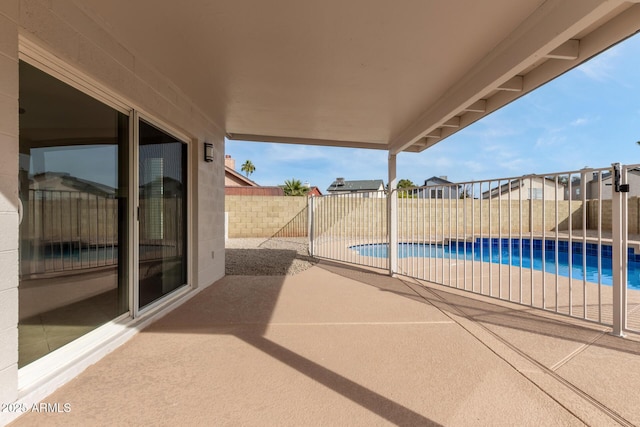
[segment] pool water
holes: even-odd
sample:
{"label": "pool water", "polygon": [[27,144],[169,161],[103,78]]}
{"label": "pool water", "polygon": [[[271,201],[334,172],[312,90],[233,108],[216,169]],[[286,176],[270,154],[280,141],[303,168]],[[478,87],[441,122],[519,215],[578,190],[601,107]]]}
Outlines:
{"label": "pool water", "polygon": [[[478,238],[474,242],[458,241],[452,240],[448,245],[415,243],[398,243],[398,258],[418,257],[423,258],[445,258],[473,260],[515,266],[542,271],[544,263],[545,272],[556,273],[556,240],[528,239],[516,239]],[[558,272],[560,276],[569,277],[570,270],[572,279],[598,283],[598,244],[587,243],[583,250],[583,242],[572,242],[571,261],[571,269],[569,265],[569,241],[558,241]],[[628,248],[628,288],[640,289],[640,254],[635,254],[634,248]],[[601,284],[612,285],[612,249],[610,245],[600,245],[601,269]],[[388,251],[388,243],[350,246],[362,256],[386,258]],[[586,256],[586,271],[583,271],[583,256]],[[543,241],[545,251],[543,262],[542,255]]]}

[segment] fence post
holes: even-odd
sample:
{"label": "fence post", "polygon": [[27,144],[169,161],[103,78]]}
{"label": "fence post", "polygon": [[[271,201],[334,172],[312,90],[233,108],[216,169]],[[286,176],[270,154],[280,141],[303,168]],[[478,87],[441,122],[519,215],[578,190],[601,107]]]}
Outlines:
{"label": "fence post", "polygon": [[388,226],[389,244],[388,257],[389,275],[392,276],[397,272],[398,248],[398,235],[397,231],[398,223],[398,213],[396,188],[397,186],[396,159],[396,155],[389,152],[388,163],[388,190],[387,194],[388,214]]}
{"label": "fence post", "polygon": [[308,238],[309,242],[308,248],[310,256],[314,256],[313,243],[314,245],[313,236],[313,225],[314,217],[313,213],[314,197],[312,194],[308,199],[307,205],[308,213]]}
{"label": "fence post", "polygon": [[624,330],[626,327],[626,314],[627,262],[627,233],[628,229],[627,220],[627,204],[628,198],[626,192],[621,191],[621,183],[626,181],[626,168],[621,168],[619,163],[613,163],[612,168],[612,267],[613,291],[613,335],[620,336],[624,336]]}

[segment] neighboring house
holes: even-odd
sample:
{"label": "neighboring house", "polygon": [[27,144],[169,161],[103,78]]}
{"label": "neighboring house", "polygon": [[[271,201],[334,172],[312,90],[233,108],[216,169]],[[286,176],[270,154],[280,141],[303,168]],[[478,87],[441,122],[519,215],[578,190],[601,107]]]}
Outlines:
{"label": "neighboring house", "polygon": [[75,177],[65,172],[45,172],[31,176],[29,186],[30,190],[49,191],[79,192],[91,194],[104,197],[113,197],[115,194],[115,189],[110,186],[92,181]]}
{"label": "neighboring house", "polygon": [[459,197],[460,191],[460,186],[448,181],[447,176],[440,176],[438,177],[434,176],[424,181],[424,186],[429,188],[422,188],[418,190],[418,198],[431,199],[448,199],[450,198],[455,199]]}
{"label": "neighboring house", "polygon": [[261,186],[255,182],[235,170],[235,160],[229,155],[225,155],[225,195],[259,196],[284,196],[284,191],[279,186]]}
{"label": "neighboring house", "polygon": [[510,200],[543,200],[555,200],[557,192],[558,200],[565,200],[565,186],[560,183],[556,184],[555,180],[550,178],[535,177],[524,177],[512,180],[504,184],[495,187],[482,193],[482,199],[495,199],[500,198],[504,200],[512,199]]}
{"label": "neighboring house", "polygon": [[229,155],[225,155],[225,187],[258,187],[260,185],[235,170],[235,160]]}
{"label": "neighboring house", "polygon": [[322,196],[322,194],[318,187],[316,186],[311,186],[309,189],[308,193],[307,191],[307,196],[310,197]]}
{"label": "neighboring house", "polygon": [[[600,188],[602,193],[602,199],[611,199],[613,190],[613,181],[611,172],[602,173],[602,177],[599,181],[598,176],[598,172],[593,172],[589,177],[586,186],[586,199],[596,199],[600,198]],[[628,170],[626,183],[629,184],[629,197],[640,197],[640,168]],[[572,188],[572,200],[582,200],[582,195],[575,196],[575,189]],[[579,180],[577,187],[580,187]]]}
{"label": "neighboring house", "polygon": [[343,178],[338,178],[325,190],[330,194],[358,194],[362,197],[366,197],[381,198],[385,197],[384,190],[384,183],[382,179],[372,180],[356,180],[348,181]]}

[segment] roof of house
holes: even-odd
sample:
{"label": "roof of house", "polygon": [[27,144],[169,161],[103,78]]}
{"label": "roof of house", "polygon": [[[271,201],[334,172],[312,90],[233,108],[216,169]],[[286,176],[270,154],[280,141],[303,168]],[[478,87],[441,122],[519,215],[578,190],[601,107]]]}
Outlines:
{"label": "roof of house", "polygon": [[[504,194],[518,189],[523,186],[525,181],[531,179],[537,181],[541,181],[542,177],[538,176],[524,176],[524,177],[512,180],[504,184],[499,187],[494,187],[482,193],[482,198],[494,197],[500,194]],[[544,177],[548,181],[555,184],[555,179],[550,177]],[[558,182],[558,186],[564,186],[564,183]]]}
{"label": "roof of house", "polygon": [[[101,195],[113,195],[116,193],[116,189],[107,185],[73,176],[65,172],[58,172],[48,171],[33,175],[31,178],[37,189],[47,181],[58,180],[66,188],[75,190],[75,191]],[[41,188],[47,190],[49,188]],[[61,190],[58,187],[57,190]]]}
{"label": "roof of house", "polygon": [[227,166],[225,166],[225,174],[230,174],[234,178],[243,182],[247,185],[245,186],[257,187],[260,185],[258,184],[247,177],[244,176],[233,169]]}
{"label": "roof of house", "polygon": [[312,186],[309,188],[309,192],[308,190],[307,195],[316,195],[321,196],[322,194],[321,190],[316,186]]}
{"label": "roof of house", "polygon": [[427,185],[427,182],[430,182],[438,184],[450,184],[454,183],[450,181],[441,177],[436,176],[432,176],[432,177],[425,180],[425,185]]}
{"label": "roof of house", "polygon": [[354,191],[375,191],[380,190],[381,186],[384,187],[384,182],[380,179],[375,180],[352,180],[350,181],[344,180],[340,184],[338,180],[334,181],[327,189],[328,192],[345,191],[353,192]]}

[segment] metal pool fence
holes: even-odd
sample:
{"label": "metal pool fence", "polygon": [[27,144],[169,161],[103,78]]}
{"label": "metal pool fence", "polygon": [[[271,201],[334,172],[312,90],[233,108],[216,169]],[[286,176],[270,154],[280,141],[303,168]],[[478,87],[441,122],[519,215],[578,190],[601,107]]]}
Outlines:
{"label": "metal pool fence", "polygon": [[351,193],[310,198],[309,227],[310,249],[313,256],[390,270],[390,274],[398,274],[610,326],[618,336],[625,330],[640,331],[640,211],[640,170],[637,165],[621,166],[616,164],[611,167],[407,188],[383,192]]}

